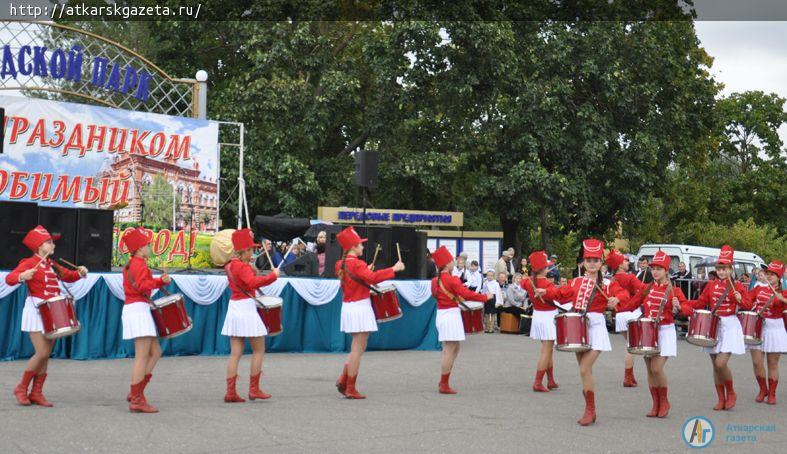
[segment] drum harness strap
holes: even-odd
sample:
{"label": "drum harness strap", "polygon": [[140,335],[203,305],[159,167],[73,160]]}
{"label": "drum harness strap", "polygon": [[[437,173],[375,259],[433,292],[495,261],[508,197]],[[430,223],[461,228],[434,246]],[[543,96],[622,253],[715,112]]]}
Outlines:
{"label": "drum harness strap", "polygon": [[672,283],[670,281],[661,300],[656,318],[656,324],[660,324],[662,316],[663,311],[672,293],[673,289]]}
{"label": "drum harness strap", "polygon": [[775,291],[774,290],[773,294],[766,303],[757,313],[757,317],[762,317],[764,313],[770,306],[776,297],[777,295]]}
{"label": "drum harness strap", "polygon": [[[235,258],[231,259],[225,266],[225,272],[231,284],[236,284],[234,277],[229,270],[230,265]],[[257,297],[250,294],[244,289],[241,286],[237,285],[243,294],[252,299],[261,306],[265,306],[257,299]]]}
{"label": "drum harness strap", "polygon": [[[132,275],[128,272],[129,268],[130,262],[123,267],[123,271],[122,273],[124,277],[128,278],[131,285],[136,291],[144,296],[144,293],[141,291]],[[161,291],[166,295],[164,296],[168,296],[171,294],[164,287],[160,287]],[[145,296],[146,300],[148,301],[149,305],[153,306],[153,300],[149,296]]]}
{"label": "drum harness strap", "polygon": [[364,282],[348,270],[346,268],[346,258],[342,260],[341,269],[342,273],[346,273],[352,280],[364,287],[365,287],[375,294],[379,294],[379,290],[375,287]]}
{"label": "drum harness strap", "polygon": [[726,298],[729,292],[732,288],[731,283],[727,282],[726,288],[720,297],[716,302],[714,306],[711,311],[712,314],[715,315],[717,311]]}
{"label": "drum harness strap", "polygon": [[440,279],[440,275],[440,274],[436,277],[438,285],[441,291],[465,310],[470,310],[468,306],[464,304],[464,299],[460,297],[454,295],[448,291],[445,287],[443,283]]}

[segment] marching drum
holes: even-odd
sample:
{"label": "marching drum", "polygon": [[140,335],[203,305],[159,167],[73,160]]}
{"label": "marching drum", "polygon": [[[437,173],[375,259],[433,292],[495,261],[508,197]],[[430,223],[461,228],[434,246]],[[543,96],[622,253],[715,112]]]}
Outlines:
{"label": "marching drum", "polygon": [[163,339],[173,338],[186,333],[190,331],[192,327],[192,322],[185,309],[185,302],[182,295],[178,294],[171,294],[154,300],[151,309],[152,314],[159,337]]}
{"label": "marching drum", "polygon": [[51,340],[75,334],[80,330],[81,326],[77,318],[75,308],[71,297],[62,295],[45,300],[35,303],[41,317],[44,330],[44,336]]}
{"label": "marching drum", "polygon": [[388,285],[378,285],[371,294],[372,305],[377,323],[382,323],[395,320],[403,316],[402,315],[394,285]]}
{"label": "marching drum", "polygon": [[567,312],[555,315],[554,319],[556,326],[556,336],[555,347],[558,351],[569,352],[585,352],[590,350],[588,335],[588,321],[586,315],[575,312]]}
{"label": "marching drum", "polygon": [[257,306],[257,311],[261,318],[268,332],[268,336],[275,336],[281,334],[283,331],[282,318],[282,311],[283,299],[278,297],[270,296],[263,296],[255,299]]}
{"label": "marching drum", "polygon": [[686,339],[691,344],[703,347],[713,347],[718,343],[717,333],[719,322],[719,317],[707,310],[695,309],[692,315],[689,319],[689,326]]}
{"label": "marching drum", "polygon": [[757,312],[751,311],[738,311],[738,317],[740,321],[743,332],[745,345],[760,345],[762,342],[762,337],[763,319],[759,317]]}
{"label": "marching drum", "polygon": [[638,354],[647,356],[659,354],[660,350],[658,343],[659,325],[655,319],[643,317],[634,319],[628,321],[628,352],[632,354]]}
{"label": "marching drum", "polygon": [[483,331],[483,314],[484,302],[465,301],[464,304],[467,308],[460,306],[463,326],[466,334],[474,334]]}

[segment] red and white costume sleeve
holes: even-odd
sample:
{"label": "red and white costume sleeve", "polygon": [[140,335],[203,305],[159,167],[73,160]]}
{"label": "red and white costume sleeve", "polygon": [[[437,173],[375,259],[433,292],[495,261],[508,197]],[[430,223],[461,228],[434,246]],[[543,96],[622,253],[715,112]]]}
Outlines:
{"label": "red and white costume sleeve", "polygon": [[131,304],[139,302],[148,302],[153,290],[163,287],[166,285],[160,278],[153,278],[151,271],[143,258],[136,256],[132,256],[123,272],[123,282],[125,297],[125,304]]}
{"label": "red and white costume sleeve", "polygon": [[[461,298],[466,301],[474,301],[483,302],[488,299],[485,295],[472,291],[465,287],[459,278],[443,271],[440,275],[440,281],[447,292],[450,292],[453,296]],[[458,303],[441,290],[436,277],[432,279],[431,288],[432,294],[437,300],[437,310],[444,309],[458,308]]]}
{"label": "red and white costume sleeve", "polygon": [[231,300],[242,300],[248,298],[247,294],[255,297],[257,289],[271,284],[277,280],[276,274],[272,273],[262,276],[258,276],[250,264],[234,258],[227,264],[227,272],[233,277],[229,281],[229,285],[231,292]]}
{"label": "red and white costume sleeve", "polygon": [[7,275],[5,280],[7,285],[15,285],[20,284],[19,275],[24,272],[31,269],[36,268],[37,270],[31,279],[25,282],[28,288],[29,295],[40,299],[48,299],[60,295],[60,289],[58,284],[58,280],[69,283],[78,281],[81,277],[77,271],[67,269],[49,259],[42,261],[41,257],[36,254],[20,261],[16,268]]}
{"label": "red and white costume sleeve", "polygon": [[[371,271],[366,263],[353,254],[348,254],[344,262],[344,269],[340,283],[343,295],[343,302],[351,302],[364,300],[370,298],[370,290],[365,286],[360,284],[350,277],[349,272],[357,279],[369,285],[373,285],[395,277],[395,273],[392,268],[387,268],[375,271]],[[335,269],[337,276],[341,273],[343,260],[336,261]]]}

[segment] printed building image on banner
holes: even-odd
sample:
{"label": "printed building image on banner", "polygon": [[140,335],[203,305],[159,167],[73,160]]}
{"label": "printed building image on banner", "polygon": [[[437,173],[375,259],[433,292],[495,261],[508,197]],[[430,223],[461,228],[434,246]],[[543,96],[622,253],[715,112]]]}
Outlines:
{"label": "printed building image on banner", "polygon": [[185,231],[186,248],[193,249],[188,242],[218,229],[219,185],[218,124],[205,120],[14,96],[0,96],[0,107],[5,108],[5,128],[4,151],[0,156],[0,200],[29,201],[46,206],[86,207],[114,210],[115,226],[122,231],[128,226],[142,224],[156,231],[171,230],[159,243],[163,250],[163,239],[172,237],[172,247],[177,247],[178,231]]}

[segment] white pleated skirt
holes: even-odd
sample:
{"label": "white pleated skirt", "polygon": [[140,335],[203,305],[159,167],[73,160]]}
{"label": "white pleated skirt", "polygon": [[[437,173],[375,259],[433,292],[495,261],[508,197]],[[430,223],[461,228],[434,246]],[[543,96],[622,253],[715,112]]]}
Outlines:
{"label": "white pleated skirt", "polygon": [[782,318],[775,319],[765,318],[762,330],[762,344],[758,345],[746,345],[746,349],[759,350],[768,353],[787,353],[787,332]]}
{"label": "white pleated skirt", "polygon": [[622,312],[615,314],[615,322],[616,332],[627,332],[628,326],[628,321],[634,319],[639,318],[642,314],[641,308],[637,308],[635,311]]}
{"label": "white pleated skirt", "polygon": [[258,312],[255,300],[249,298],[240,300],[230,300],[224,323],[221,332],[222,335],[234,337],[258,337],[265,336],[269,333]]}
{"label": "white pleated skirt", "polygon": [[340,331],[347,333],[374,332],[378,330],[376,319],[371,304],[371,300],[368,298],[363,300],[352,302],[342,302],[340,325]]}
{"label": "white pleated skirt", "polygon": [[158,336],[154,321],[151,312],[150,305],[145,302],[136,302],[129,304],[125,304],[122,311],[122,317],[123,339],[126,340],[142,337],[156,337]]}
{"label": "white pleated skirt", "polygon": [[550,311],[534,310],[533,313],[530,334],[530,338],[543,341],[556,340],[556,330],[554,318],[557,314],[559,310],[555,309]]}
{"label": "white pleated skirt", "polygon": [[659,325],[659,333],[658,340],[660,351],[659,356],[666,357],[677,357],[677,337],[675,324]]}
{"label": "white pleated skirt", "polygon": [[25,304],[23,308],[21,324],[21,331],[26,332],[43,332],[44,330],[41,317],[35,305],[36,303],[41,301],[41,299],[33,296],[28,296],[25,301]]}
{"label": "white pleated skirt", "polygon": [[611,351],[611,345],[609,336],[606,325],[606,320],[603,313],[590,312],[587,313],[588,321],[588,340],[592,350],[605,351]]}
{"label": "white pleated skirt", "polygon": [[735,314],[730,316],[720,317],[720,321],[717,333],[718,341],[714,347],[702,347],[702,352],[711,354],[726,353],[730,353],[738,355],[745,354],[745,346],[742,328],[739,319]]}
{"label": "white pleated skirt", "polygon": [[461,309],[457,307],[456,308],[442,309],[437,309],[436,320],[436,326],[438,333],[438,339],[440,342],[447,341],[463,341],[466,339],[461,314]]}

